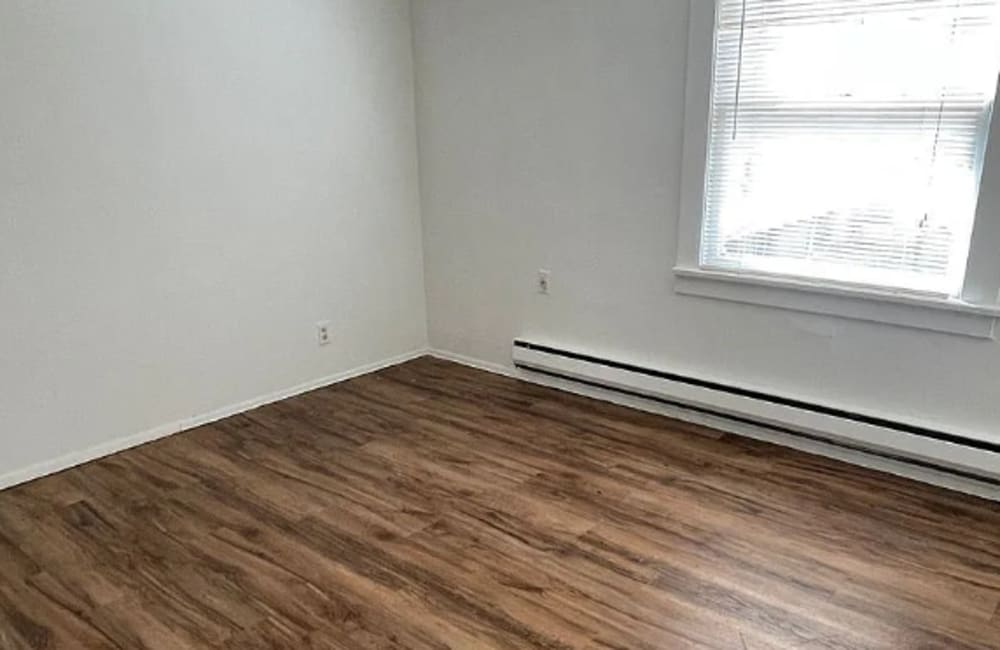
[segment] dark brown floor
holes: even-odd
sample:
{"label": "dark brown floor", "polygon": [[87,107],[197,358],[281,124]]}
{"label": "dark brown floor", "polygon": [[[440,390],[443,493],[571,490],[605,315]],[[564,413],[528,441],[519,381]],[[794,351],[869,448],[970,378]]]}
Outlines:
{"label": "dark brown floor", "polygon": [[492,648],[947,649],[1000,648],[1000,506],[782,448],[694,429],[675,422],[427,358],[264,408],[0,493],[0,648],[291,648]]}

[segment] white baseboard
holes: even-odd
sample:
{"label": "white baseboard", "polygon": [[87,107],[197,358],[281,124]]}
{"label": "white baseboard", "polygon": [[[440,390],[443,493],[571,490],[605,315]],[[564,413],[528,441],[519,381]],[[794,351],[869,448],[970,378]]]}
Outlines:
{"label": "white baseboard", "polygon": [[0,476],[0,490],[33,480],[184,431],[272,403],[427,355],[497,374],[657,414],[739,435],[801,450],[805,452],[835,459],[1000,502],[1000,488],[869,454],[792,436],[687,410],[554,378],[545,377],[518,370],[511,365],[492,363],[449,351],[436,349],[419,349],[398,356],[324,377],[206,413],[183,419],[26,467]]}
{"label": "white baseboard", "polygon": [[[484,361],[460,354],[448,351],[436,349],[432,349],[428,350],[427,354],[435,358],[453,362],[470,367],[505,376],[531,381],[526,374],[513,367]],[[541,383],[535,381],[532,383]]]}
{"label": "white baseboard", "polygon": [[488,362],[445,350],[431,349],[428,353],[434,357],[459,363],[467,366],[584,396],[605,401],[746,437],[796,449],[808,453],[834,459],[995,501],[1000,501],[1000,488],[989,484],[855,450],[782,433],[765,428],[738,422],[652,401],[620,394],[616,392],[520,370],[514,367]]}
{"label": "white baseboard", "polygon": [[0,475],[0,490],[24,483],[184,431],[192,429],[272,403],[402,363],[429,354],[425,347],[404,354],[316,379],[294,386],[197,415],[155,427],[139,433],[119,438],[82,450],[71,452],[60,457]]}

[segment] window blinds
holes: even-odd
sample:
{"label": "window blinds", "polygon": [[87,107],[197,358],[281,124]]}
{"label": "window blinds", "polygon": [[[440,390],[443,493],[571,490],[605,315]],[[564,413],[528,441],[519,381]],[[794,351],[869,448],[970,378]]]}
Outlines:
{"label": "window blinds", "polygon": [[982,158],[1000,62],[999,0],[718,0],[715,51],[700,261],[704,268],[761,273],[953,296],[961,291],[974,217]]}

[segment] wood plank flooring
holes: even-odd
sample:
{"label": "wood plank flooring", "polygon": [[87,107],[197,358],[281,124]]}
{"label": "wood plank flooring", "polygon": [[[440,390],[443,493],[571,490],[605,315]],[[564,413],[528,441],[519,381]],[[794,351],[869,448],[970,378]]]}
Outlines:
{"label": "wood plank flooring", "polygon": [[662,418],[425,358],[241,415],[0,493],[0,649],[52,648],[260,649],[487,648],[952,650],[1000,648],[1000,505],[770,445],[707,431]]}

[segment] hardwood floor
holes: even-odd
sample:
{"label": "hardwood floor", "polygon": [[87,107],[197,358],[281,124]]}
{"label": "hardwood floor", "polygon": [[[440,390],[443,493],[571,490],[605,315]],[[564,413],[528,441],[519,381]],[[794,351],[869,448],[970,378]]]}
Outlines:
{"label": "hardwood floor", "polygon": [[225,648],[230,649],[491,648],[942,649],[1000,648],[1000,505],[774,446],[714,432],[426,358],[270,406],[0,493],[0,648]]}

